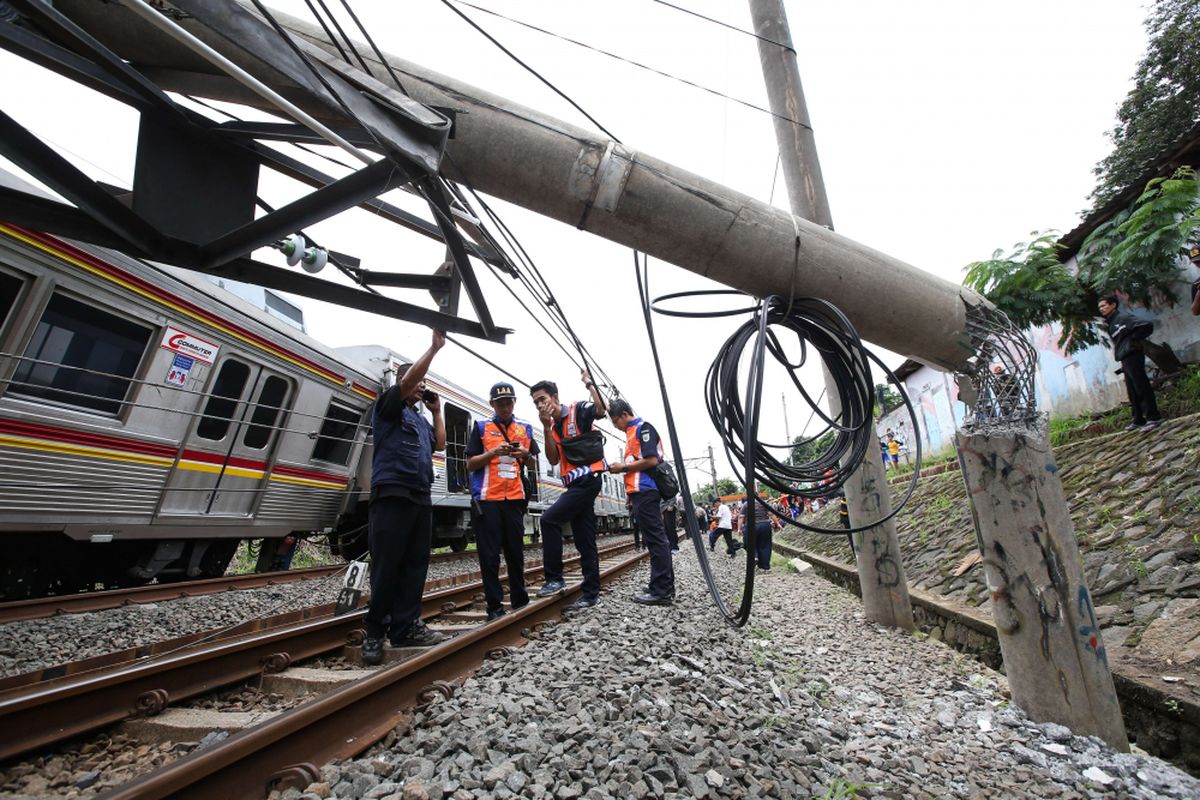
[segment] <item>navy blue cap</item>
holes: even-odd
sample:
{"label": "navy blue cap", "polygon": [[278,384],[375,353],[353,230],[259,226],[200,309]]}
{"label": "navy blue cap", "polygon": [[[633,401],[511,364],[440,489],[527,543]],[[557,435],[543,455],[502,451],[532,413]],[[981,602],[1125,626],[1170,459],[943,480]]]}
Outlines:
{"label": "navy blue cap", "polygon": [[516,398],[515,390],[511,384],[503,382],[498,382],[491,387],[489,399],[492,401],[509,398],[514,399]]}

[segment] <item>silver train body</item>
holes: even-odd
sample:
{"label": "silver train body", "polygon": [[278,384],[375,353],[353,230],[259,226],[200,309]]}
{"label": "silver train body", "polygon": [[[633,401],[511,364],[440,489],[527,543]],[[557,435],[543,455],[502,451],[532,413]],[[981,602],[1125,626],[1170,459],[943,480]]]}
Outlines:
{"label": "silver train body", "polygon": [[[194,273],[0,223],[0,539],[5,557],[0,567],[0,600],[105,586],[223,574],[241,539],[263,539],[260,567],[268,568],[277,542],[323,534],[343,556],[365,551],[366,499],[370,491],[370,406],[404,358],[380,346],[333,349]],[[436,374],[428,382],[443,396],[450,446],[435,464],[435,543],[464,548],[470,536],[470,502],[463,452],[471,424],[491,414],[484,400]],[[608,475],[596,508],[603,529],[627,525],[623,485]],[[536,533],[538,515],[563,489],[544,457],[538,462],[539,498],[530,505],[529,526]]]}

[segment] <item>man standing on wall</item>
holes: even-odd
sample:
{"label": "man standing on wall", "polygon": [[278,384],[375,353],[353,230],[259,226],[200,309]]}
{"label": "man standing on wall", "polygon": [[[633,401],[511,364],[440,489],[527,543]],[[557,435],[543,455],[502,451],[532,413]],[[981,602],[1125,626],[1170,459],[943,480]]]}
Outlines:
{"label": "man standing on wall", "polygon": [[557,385],[550,381],[539,381],[530,390],[543,425],[547,460],[560,468],[561,479],[567,490],[541,515],[541,526],[545,583],[537,593],[538,597],[550,596],[563,590],[562,541],[562,526],[570,522],[583,576],[582,596],[569,608],[576,611],[599,605],[600,581],[596,534],[595,500],[602,487],[602,474],[607,468],[604,452],[603,434],[594,428],[595,420],[606,412],[606,407],[587,369],[582,371],[582,379],[591,396],[591,402],[581,401],[565,405],[559,402]]}
{"label": "man standing on wall", "polygon": [[514,611],[530,602],[524,582],[524,518],[528,500],[522,480],[522,473],[527,460],[539,452],[531,424],[514,418],[515,390],[510,383],[500,382],[491,387],[489,398],[495,414],[491,420],[479,420],[473,425],[465,451],[473,499],[476,503],[476,540],[489,622],[506,613],[503,604],[503,591],[499,577],[499,563],[502,550],[507,567],[511,606]]}
{"label": "man standing on wall", "polygon": [[626,494],[632,500],[633,517],[638,525],[651,559],[651,575],[646,591],[636,594],[633,601],[645,605],[672,605],[675,592],[671,552],[660,509],[661,496],[657,484],[649,471],[656,467],[664,455],[657,431],[650,424],[635,416],[629,403],[619,397],[609,404],[609,418],[616,429],[626,433],[626,448],[623,462],[613,464],[608,468],[611,473],[624,475]]}
{"label": "man standing on wall", "polygon": [[[431,646],[445,637],[429,629],[420,618],[421,602],[427,573],[432,539],[431,489],[433,481],[432,453],[446,448],[446,435],[440,397],[428,389],[424,379],[435,355],[445,344],[445,332],[434,329],[430,348],[415,362],[397,369],[397,383],[384,391],[374,403],[372,425],[374,441],[370,503],[368,510],[371,596],[365,620],[366,634],[362,647],[362,660],[368,664],[380,664],[383,659],[383,639],[386,633],[393,646]],[[417,409],[421,402],[432,413],[432,425]]]}
{"label": "man standing on wall", "polygon": [[1145,371],[1145,357],[1141,343],[1153,331],[1153,323],[1138,318],[1129,312],[1119,310],[1119,303],[1115,295],[1109,295],[1100,299],[1097,307],[1107,323],[1107,332],[1113,344],[1114,357],[1121,365],[1133,418],[1125,430],[1152,430],[1162,425],[1162,419],[1156,404],[1156,397]]}

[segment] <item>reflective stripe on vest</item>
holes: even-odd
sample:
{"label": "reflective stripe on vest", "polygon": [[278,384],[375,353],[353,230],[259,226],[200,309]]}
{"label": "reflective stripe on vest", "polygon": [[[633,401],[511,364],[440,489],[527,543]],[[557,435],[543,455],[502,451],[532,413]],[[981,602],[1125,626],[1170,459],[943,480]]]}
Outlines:
{"label": "reflective stripe on vest", "polygon": [[[483,467],[470,473],[472,494],[476,499],[484,501],[517,500],[525,499],[524,490],[521,478],[521,465],[513,456],[501,455],[492,459]],[[478,422],[484,453],[505,444],[506,439],[495,419]],[[524,449],[530,450],[533,439],[531,424],[514,419],[507,427],[508,441],[518,444]]]}

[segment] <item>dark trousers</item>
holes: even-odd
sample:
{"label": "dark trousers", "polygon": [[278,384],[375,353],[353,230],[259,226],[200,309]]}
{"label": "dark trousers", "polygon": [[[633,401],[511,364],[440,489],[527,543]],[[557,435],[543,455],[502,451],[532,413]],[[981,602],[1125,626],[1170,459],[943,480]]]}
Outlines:
{"label": "dark trousers", "polygon": [[369,548],[371,556],[370,582],[371,593],[368,611],[365,617],[367,638],[382,638],[385,634],[394,639],[402,638],[420,617],[422,596],[428,569],[432,532],[432,507],[400,497],[382,497],[372,500],[369,507]]}
{"label": "dark trousers", "polygon": [[715,550],[715,546],[718,539],[723,536],[726,544],[727,552],[732,555],[737,550],[740,545],[734,542],[731,529],[727,528],[716,528],[709,532],[709,544],[710,550]]}
{"label": "dark trousers", "polygon": [[1132,412],[1134,424],[1143,424],[1147,421],[1161,419],[1153,389],[1147,376],[1145,368],[1145,355],[1141,352],[1134,352],[1120,361]]}
{"label": "dark trousers", "polygon": [[501,609],[503,604],[503,589],[499,576],[500,554],[503,553],[508,572],[508,584],[511,604],[514,611],[530,602],[524,580],[524,520],[525,502],[518,500],[498,501],[480,501],[478,505],[481,512],[476,521],[475,532],[479,560],[487,608],[489,612]]}
{"label": "dark trousers", "polygon": [[631,526],[635,550],[641,549],[642,545],[642,540],[641,529],[635,514],[631,508],[630,512],[631,516]]}
{"label": "dark trousers", "polygon": [[660,499],[659,492],[655,490],[644,490],[630,494],[633,506],[633,513],[641,530],[650,555],[651,573],[647,591],[657,597],[674,596],[674,577],[670,549],[660,510]]}
{"label": "dark trousers", "polygon": [[761,521],[756,523],[755,528],[755,550],[759,567],[765,569],[770,567],[772,551],[772,541],[773,537],[771,525],[769,521]]}
{"label": "dark trousers", "polygon": [[582,595],[587,598],[597,598],[600,592],[599,563],[596,542],[596,520],[594,506],[595,500],[602,487],[601,479],[597,474],[588,478],[572,483],[560,497],[542,514],[541,523],[545,582],[563,581],[563,550],[562,525],[571,523],[575,546],[579,554],[583,576]]}
{"label": "dark trousers", "polygon": [[679,538],[676,526],[676,512],[672,510],[663,512],[662,518],[664,527],[668,541],[672,549],[677,549],[679,546]]}

